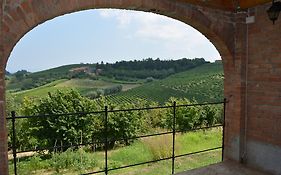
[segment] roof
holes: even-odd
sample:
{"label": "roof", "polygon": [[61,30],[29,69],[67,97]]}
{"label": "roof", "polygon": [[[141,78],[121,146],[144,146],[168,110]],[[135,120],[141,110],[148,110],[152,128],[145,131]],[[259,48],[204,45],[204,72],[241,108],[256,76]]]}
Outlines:
{"label": "roof", "polygon": [[246,9],[267,3],[272,2],[272,0],[177,0],[181,2],[193,4],[207,7],[220,9],[230,11],[234,11],[238,9],[244,10]]}

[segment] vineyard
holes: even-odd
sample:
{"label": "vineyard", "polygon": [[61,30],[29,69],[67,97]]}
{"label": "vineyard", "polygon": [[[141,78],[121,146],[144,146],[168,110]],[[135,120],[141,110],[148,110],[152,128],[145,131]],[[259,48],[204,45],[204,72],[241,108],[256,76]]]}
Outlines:
{"label": "vineyard", "polygon": [[198,67],[184,72],[173,75],[165,79],[161,80],[156,80],[153,82],[145,84],[136,88],[131,89],[127,91],[121,92],[117,94],[111,95],[106,97],[107,100],[118,103],[127,102],[135,102],[139,99],[144,99],[150,101],[154,101],[163,104],[171,97],[195,99],[199,102],[210,101],[220,101],[223,97],[223,78],[224,80],[222,64],[216,63],[210,63]]}
{"label": "vineyard", "polygon": [[[168,99],[172,97],[181,98],[194,99],[199,102],[220,101],[223,97],[223,68],[221,63],[208,63],[192,69],[172,75],[164,79],[157,80],[152,78],[151,82],[147,82],[137,83],[134,84],[120,81],[115,82],[114,79],[104,79],[103,76],[100,80],[82,79],[60,79],[39,87],[27,90],[15,92],[12,92],[17,103],[21,103],[24,97],[36,98],[40,98],[48,95],[49,92],[54,92],[58,90],[69,89],[76,89],[83,95],[93,99],[97,97],[96,92],[103,91],[103,94],[107,102],[120,103],[129,102],[127,103],[137,102],[140,98],[149,101],[158,102],[159,104],[163,104],[168,101]],[[117,86],[122,86],[122,91],[111,93],[111,95],[104,93],[107,90],[112,89]],[[96,103],[100,103],[100,99],[96,99]]]}

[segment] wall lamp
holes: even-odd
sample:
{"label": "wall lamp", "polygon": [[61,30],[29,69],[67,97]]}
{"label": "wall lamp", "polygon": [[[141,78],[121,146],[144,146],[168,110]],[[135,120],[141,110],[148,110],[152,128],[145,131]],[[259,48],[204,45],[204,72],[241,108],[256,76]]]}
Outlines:
{"label": "wall lamp", "polygon": [[281,10],[281,2],[279,1],[275,2],[274,0],[272,1],[272,5],[267,11],[269,19],[273,22],[274,25],[275,23],[275,22],[278,18],[279,14]]}

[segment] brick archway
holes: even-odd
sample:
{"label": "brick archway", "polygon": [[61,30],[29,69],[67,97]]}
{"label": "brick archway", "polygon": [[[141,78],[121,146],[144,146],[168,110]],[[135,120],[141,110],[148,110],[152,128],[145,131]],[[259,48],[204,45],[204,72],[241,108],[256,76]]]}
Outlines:
{"label": "brick archway", "polygon": [[225,153],[226,158],[238,159],[239,145],[239,135],[241,127],[240,119],[243,114],[243,109],[244,103],[242,94],[244,86],[241,82],[243,78],[242,73],[244,69],[242,65],[245,52],[243,47],[245,44],[244,40],[237,40],[238,37],[245,38],[244,30],[246,25],[241,22],[246,18],[244,13],[238,15],[233,13],[196,6],[168,0],[89,0],[85,1],[71,0],[8,0],[3,5],[1,13],[1,36],[0,54],[1,60],[0,75],[1,79],[0,88],[0,110],[1,114],[0,121],[0,172],[7,172],[7,136],[5,120],[5,87],[4,78],[6,63],[13,48],[19,40],[26,33],[38,25],[53,18],[69,13],[88,9],[105,8],[112,8],[136,10],[161,14],[183,22],[192,26],[206,36],[216,47],[223,59],[225,79],[225,97],[232,99],[228,106],[227,112],[232,114],[232,116],[228,116],[227,121],[232,122],[236,126],[227,125],[226,155]]}

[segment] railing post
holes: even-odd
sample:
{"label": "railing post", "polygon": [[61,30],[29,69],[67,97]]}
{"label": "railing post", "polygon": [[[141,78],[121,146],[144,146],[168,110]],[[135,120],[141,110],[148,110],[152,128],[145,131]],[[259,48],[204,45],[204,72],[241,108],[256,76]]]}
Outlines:
{"label": "railing post", "polygon": [[224,104],[223,111],[223,131],[222,146],[222,162],[224,159],[224,154],[225,140],[225,121],[226,107],[227,100],[225,97],[224,99],[223,106]]}
{"label": "railing post", "polygon": [[174,100],[173,107],[173,145],[172,150],[173,148],[172,153],[172,174],[174,174],[175,168],[175,135],[176,131],[175,133],[176,128],[175,130],[176,126],[176,103]]}
{"label": "railing post", "polygon": [[108,108],[109,107],[105,106],[105,174],[107,175],[108,173]]}
{"label": "railing post", "polygon": [[13,111],[11,112],[12,118],[12,133],[13,131],[12,140],[12,144],[13,158],[14,170],[14,174],[17,175],[17,162],[16,158],[17,159],[16,144],[16,134],[15,123],[16,115],[15,111]]}

